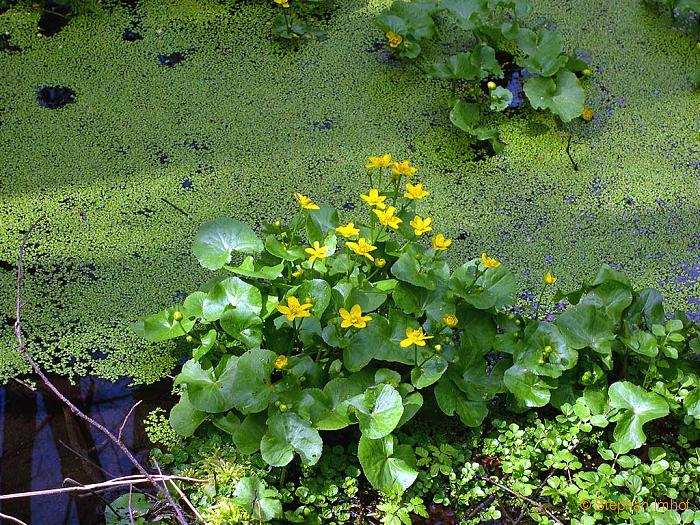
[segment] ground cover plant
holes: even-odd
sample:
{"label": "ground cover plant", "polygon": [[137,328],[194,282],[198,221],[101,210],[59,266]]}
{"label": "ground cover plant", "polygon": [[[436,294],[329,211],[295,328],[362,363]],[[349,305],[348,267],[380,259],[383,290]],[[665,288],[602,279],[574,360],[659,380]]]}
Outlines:
{"label": "ground cover plant", "polygon": [[[489,401],[504,393],[513,412],[549,405],[560,409],[585,431],[614,425],[609,461],[646,444],[645,425],[665,417],[697,436],[700,425],[700,341],[694,324],[683,315],[666,316],[660,294],[653,289],[635,290],[624,275],[605,265],[590,283],[563,295],[569,305],[552,320],[512,313],[516,289],[514,277],[497,259],[485,253],[451,271],[443,256],[452,243],[420,208],[429,195],[409,160],[396,161],[388,154],[367,159],[368,190],[361,196],[367,212],[365,221],[344,223],[335,209],[294,192],[298,214],[287,224],[277,221],[264,227],[263,240],[246,224],[232,218],[217,219],[200,227],[192,249],[203,268],[223,271],[181,303],[139,321],[133,329],[153,342],[182,337],[192,348],[192,355],[174,381],[181,389],[180,400],[170,414],[172,428],[186,438],[208,421],[227,434],[243,454],[258,453],[268,466],[285,468],[297,458],[304,467],[318,464],[325,448],[321,433],[359,426],[359,442],[349,442],[371,487],[398,499],[418,478],[416,449],[397,439],[397,432],[426,406],[458,418],[467,427],[480,427],[489,413]],[[555,286],[557,278],[548,271],[541,287]],[[253,481],[246,494],[268,490]],[[281,516],[281,507],[267,510],[266,519]]]}

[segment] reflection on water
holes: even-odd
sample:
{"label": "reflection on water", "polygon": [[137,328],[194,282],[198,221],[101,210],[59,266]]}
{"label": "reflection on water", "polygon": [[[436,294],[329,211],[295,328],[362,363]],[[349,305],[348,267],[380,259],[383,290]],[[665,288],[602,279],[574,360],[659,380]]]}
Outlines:
{"label": "reflection on water", "polygon": [[[61,487],[64,479],[70,478],[84,484],[101,482],[113,477],[136,473],[131,464],[111,441],[71,413],[50,393],[41,388],[33,392],[14,381],[0,389],[0,494],[4,494]],[[124,427],[122,440],[143,464],[151,445],[143,430],[142,420],[154,408],[160,406],[167,409],[174,401],[170,393],[170,381],[165,381],[150,386],[130,388],[126,379],[115,383],[93,378],[82,378],[77,385],[72,385],[62,378],[52,377],[58,388],[82,410],[116,434],[125,417],[136,401],[142,400]],[[0,501],[0,511],[19,518],[31,525],[92,525],[104,523],[103,513],[104,503],[98,495],[45,496],[15,500]],[[126,490],[102,493],[104,498],[110,501]]]}

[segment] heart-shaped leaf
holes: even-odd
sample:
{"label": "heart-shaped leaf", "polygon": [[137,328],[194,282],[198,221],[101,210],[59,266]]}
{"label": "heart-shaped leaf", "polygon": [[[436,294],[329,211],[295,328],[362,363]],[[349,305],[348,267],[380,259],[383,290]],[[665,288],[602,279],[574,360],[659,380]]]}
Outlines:
{"label": "heart-shaped leaf", "polygon": [[213,270],[219,269],[230,262],[232,252],[257,253],[263,250],[262,242],[251,228],[246,224],[233,218],[219,218],[202,225],[197,233],[193,246],[193,252],[203,267]]}

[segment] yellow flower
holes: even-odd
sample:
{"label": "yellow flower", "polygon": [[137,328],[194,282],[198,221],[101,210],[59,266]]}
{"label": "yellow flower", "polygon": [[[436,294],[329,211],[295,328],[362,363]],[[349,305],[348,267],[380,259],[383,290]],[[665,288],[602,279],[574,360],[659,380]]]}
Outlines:
{"label": "yellow flower", "polygon": [[340,226],[336,228],[337,233],[341,235],[346,238],[350,238],[351,237],[359,234],[360,230],[355,227],[353,222],[349,222],[346,226]]}
{"label": "yellow flower", "polygon": [[415,235],[419,236],[427,232],[432,231],[432,227],[430,225],[433,219],[429,217],[423,220],[420,216],[416,215],[413,220],[409,223],[414,230]]}
{"label": "yellow flower", "polygon": [[497,259],[490,257],[489,257],[485,252],[481,254],[481,258],[482,264],[485,268],[498,268],[501,264]]}
{"label": "yellow flower", "polygon": [[384,168],[390,165],[392,161],[392,158],[390,154],[386,154],[381,156],[370,156],[365,166],[368,169]]}
{"label": "yellow flower", "polygon": [[403,40],[404,39],[400,36],[390,31],[385,35],[388,40],[390,47],[395,48],[399,46],[397,45],[400,45]]}
{"label": "yellow flower", "polygon": [[309,260],[312,264],[316,259],[324,259],[327,257],[327,253],[328,247],[320,245],[319,241],[315,241],[312,247],[306,248],[305,252],[310,255]]}
{"label": "yellow flower", "polygon": [[382,258],[378,258],[374,260],[376,267],[383,268],[386,264],[386,260]]}
{"label": "yellow flower", "polygon": [[373,188],[369,190],[368,195],[361,195],[361,199],[368,203],[371,206],[375,206],[383,210],[386,206],[384,203],[387,197],[379,194],[379,190]]}
{"label": "yellow flower", "polygon": [[293,272],[292,271],[292,276],[296,278],[297,277],[301,277],[299,276],[303,275],[304,271],[302,268],[299,268],[299,269]]}
{"label": "yellow flower", "polygon": [[590,121],[593,119],[594,115],[594,109],[589,106],[585,106],[582,113],[582,118],[586,121]]}
{"label": "yellow flower", "polygon": [[398,229],[399,224],[403,222],[400,218],[394,215],[396,208],[391,206],[384,211],[375,209],[374,212],[377,216],[379,220],[382,225],[388,226],[394,229]]}
{"label": "yellow flower", "polygon": [[314,203],[309,197],[295,191],[293,195],[297,201],[300,206],[304,209],[312,210],[316,210],[320,209],[319,206]]}
{"label": "yellow flower", "polygon": [[550,271],[547,271],[544,277],[544,283],[547,285],[552,285],[556,283],[557,279]]}
{"label": "yellow flower", "polygon": [[435,250],[441,251],[446,250],[450,247],[452,243],[452,239],[448,239],[442,234],[438,234],[432,238],[432,245]]}
{"label": "yellow flower", "polygon": [[289,296],[287,299],[287,306],[281,305],[276,306],[277,311],[287,316],[288,321],[292,321],[297,318],[302,318],[309,317],[312,315],[307,310],[313,306],[309,301],[302,305],[297,298],[293,296]]}
{"label": "yellow flower", "polygon": [[445,314],[442,319],[444,324],[449,327],[452,328],[456,327],[458,323],[458,318],[453,314]]}
{"label": "yellow flower", "polygon": [[429,195],[429,192],[424,190],[421,182],[414,185],[410,183],[406,183],[406,192],[404,193],[404,197],[411,200],[419,200]]}
{"label": "yellow flower", "polygon": [[434,337],[432,336],[426,336],[423,331],[424,330],[420,327],[416,329],[410,328],[406,328],[406,338],[400,342],[400,346],[404,348],[408,347],[414,344],[421,347],[426,345],[425,341]]}
{"label": "yellow flower", "polygon": [[279,370],[283,369],[287,366],[288,362],[288,357],[284,355],[278,355],[275,360],[274,363],[274,367]]}
{"label": "yellow flower", "polygon": [[287,0],[274,0],[276,4],[277,4],[283,7],[284,8],[289,8],[289,1]]}
{"label": "yellow flower", "polygon": [[347,328],[351,326],[360,329],[367,327],[367,322],[373,319],[369,316],[363,316],[360,304],[356,304],[351,308],[350,312],[343,308],[338,311],[343,320],[341,324],[341,328]]}
{"label": "yellow flower", "polygon": [[355,253],[362,256],[367,257],[370,261],[374,261],[374,257],[369,252],[376,250],[377,247],[367,243],[365,238],[360,238],[358,242],[347,242],[347,246]]}
{"label": "yellow flower", "polygon": [[410,160],[405,160],[402,162],[394,162],[392,170],[392,173],[396,175],[401,175],[409,177],[413,175],[417,170],[417,168],[410,166]]}

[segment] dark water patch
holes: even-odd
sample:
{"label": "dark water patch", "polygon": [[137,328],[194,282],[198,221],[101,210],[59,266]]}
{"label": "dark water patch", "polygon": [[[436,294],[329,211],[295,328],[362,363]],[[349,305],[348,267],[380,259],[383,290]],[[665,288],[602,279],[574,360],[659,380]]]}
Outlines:
{"label": "dark water patch", "polygon": [[164,152],[159,152],[158,155],[159,163],[164,165],[170,163],[170,160],[168,154]]}
{"label": "dark water patch", "polygon": [[72,14],[71,9],[68,5],[58,3],[51,1],[46,1],[42,7],[42,14],[39,19],[38,24],[38,30],[39,34],[49,37],[54,35],[61,31],[69,22]]}
{"label": "dark water patch", "polygon": [[[53,395],[41,388],[33,392],[18,383],[12,382],[0,389],[0,448],[3,460],[0,464],[0,493],[6,494],[62,487],[63,479],[70,478],[84,484],[101,482],[113,477],[135,474],[133,466],[112,443],[65,408]],[[52,377],[53,381],[61,391],[82,410],[117,434],[130,408],[138,401],[142,401],[124,426],[122,439],[143,465],[151,445],[141,423],[149,412],[160,405],[167,408],[173,404],[169,381],[143,387],[129,387],[127,378],[114,383],[93,378],[83,378],[74,386],[62,377]],[[47,525],[95,525],[104,523],[104,500],[110,501],[127,491],[122,488],[103,493],[101,498],[93,494],[77,496],[55,495],[2,501],[0,512],[12,515],[28,523]]]}
{"label": "dark water patch", "polygon": [[354,210],[356,206],[354,203],[350,202],[346,202],[346,203],[342,205],[343,210],[350,211]]}
{"label": "dark water patch", "polygon": [[45,86],[37,89],[37,100],[40,106],[50,109],[57,109],[75,102],[75,97],[76,93],[70,88],[59,86]]}
{"label": "dark water patch", "polygon": [[18,53],[22,51],[22,48],[16,46],[11,43],[11,34],[6,32],[7,33],[0,34],[0,52],[13,53]]}
{"label": "dark water patch", "polygon": [[312,125],[315,129],[323,131],[323,130],[327,130],[331,129],[333,124],[331,120],[329,119],[324,119],[320,121],[313,121]]}
{"label": "dark water patch", "polygon": [[125,41],[129,42],[133,42],[144,39],[143,38],[143,36],[139,33],[135,31],[131,30],[125,30],[123,34],[122,35],[122,39]]}
{"label": "dark water patch", "polygon": [[158,60],[160,64],[166,67],[174,68],[185,60],[187,56],[190,51],[186,52],[182,51],[179,51],[168,54],[158,54]]}
{"label": "dark water patch", "polygon": [[187,178],[181,182],[181,187],[184,189],[192,189],[194,185],[191,179]]}

